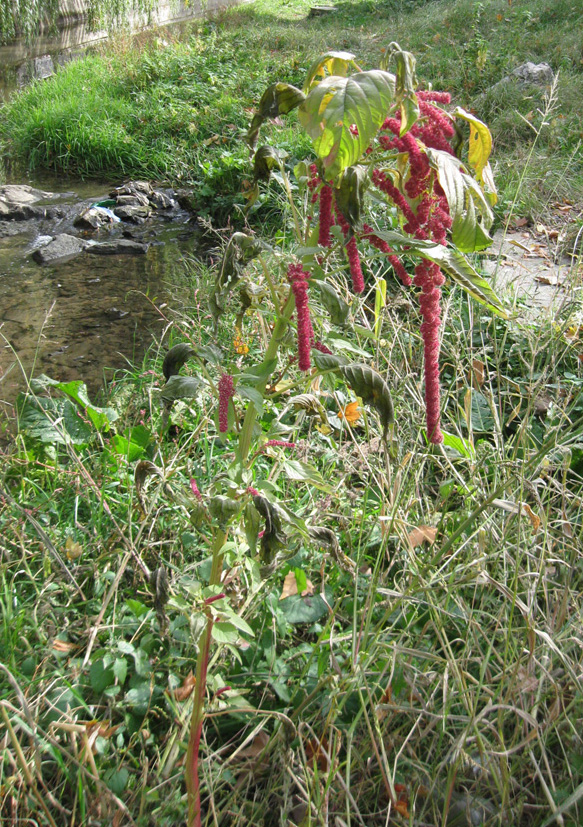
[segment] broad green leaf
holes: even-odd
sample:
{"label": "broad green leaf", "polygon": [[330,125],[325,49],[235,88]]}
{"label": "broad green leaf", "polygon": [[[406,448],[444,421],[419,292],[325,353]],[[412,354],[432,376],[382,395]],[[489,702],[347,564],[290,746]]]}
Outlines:
{"label": "broad green leaf", "polygon": [[263,405],[263,397],[260,391],[255,388],[239,384],[237,386],[237,394],[242,397],[250,400],[255,407],[258,414],[262,413]]}
{"label": "broad green leaf", "polygon": [[359,165],[349,167],[344,171],[339,184],[334,191],[335,204],[353,229],[360,225],[362,211],[365,191],[369,181],[366,167]]}
{"label": "broad green leaf", "polygon": [[302,597],[299,595],[293,595],[281,600],[278,607],[282,612],[287,622],[293,625],[306,624],[310,624],[329,614],[330,609],[334,604],[334,597],[331,588],[327,586],[325,589],[325,594],[326,600],[319,594]]}
{"label": "broad green leaf", "polygon": [[126,788],[130,777],[129,771],[124,767],[117,770],[112,770],[106,777],[106,783],[108,787],[115,795],[120,796]]}
{"label": "broad green leaf", "polygon": [[20,429],[27,432],[31,437],[45,444],[72,444],[81,447],[88,444],[93,436],[93,432],[89,425],[81,418],[77,406],[68,399],[57,400],[46,398],[37,398],[20,394],[17,405],[19,413],[18,420]]}
{"label": "broad green leaf", "polygon": [[105,666],[103,659],[97,659],[92,665],[90,669],[89,676],[90,683],[92,688],[97,694],[101,694],[107,687],[113,684],[115,679],[114,670],[111,666]]}
{"label": "broad green leaf", "polygon": [[224,644],[236,644],[240,637],[238,629],[231,623],[218,621],[213,624],[211,633],[213,638],[217,643]]}
{"label": "broad green leaf", "polygon": [[312,88],[328,75],[346,77],[348,73],[349,68],[359,69],[354,60],[355,56],[349,52],[337,51],[329,51],[314,60],[308,72],[306,80],[304,84],[303,91],[306,95],[310,92]]}
{"label": "broad green leaf", "polygon": [[394,422],[394,415],[392,399],[388,386],[379,373],[366,364],[354,363],[340,368],[340,372],[353,390],[364,402],[373,406],[378,412],[383,430],[383,435],[386,439],[389,428]]}
{"label": "broad green leaf", "polygon": [[[359,161],[385,119],[388,109],[394,100],[395,76],[380,70],[372,70],[347,78],[335,76],[328,77],[312,90],[299,109],[300,121],[312,139],[315,151],[322,162],[326,180],[334,180],[346,169]],[[355,125],[359,135],[354,135],[349,129]]]}
{"label": "broad green leaf", "polygon": [[209,499],[208,508],[209,512],[212,518],[222,527],[226,525],[238,514],[242,507],[242,503],[225,496],[217,495]]}
{"label": "broad green leaf", "polygon": [[485,182],[483,176],[483,171],[487,164],[492,150],[492,137],[488,128],[483,122],[461,107],[457,107],[454,113],[455,116],[463,119],[469,123],[470,129],[470,133],[468,155],[468,162],[474,171],[476,177],[485,188]]}
{"label": "broad green leaf", "polygon": [[381,69],[387,69],[394,58],[396,65],[396,102],[400,106],[401,116],[401,124],[400,133],[401,137],[408,132],[420,116],[419,104],[415,92],[417,81],[415,72],[416,58],[410,53],[401,49],[398,43],[391,42],[381,63]]}
{"label": "broad green leaf", "polygon": [[490,406],[486,397],[480,392],[472,388],[467,390],[466,399],[467,405],[469,393],[469,411],[472,430],[477,432],[488,433],[493,431],[495,426],[495,421]]}
{"label": "broad green leaf", "polygon": [[348,361],[345,356],[333,354],[325,354],[313,348],[311,355],[314,363],[318,370],[323,371],[337,370],[341,366],[347,364]]}
{"label": "broad green leaf", "polygon": [[249,624],[233,610],[229,607],[222,607],[220,610],[220,615],[238,629],[251,637],[255,636],[253,631]]}
{"label": "broad green leaf", "polygon": [[182,376],[178,375],[173,375],[163,387],[161,393],[161,397],[164,402],[170,404],[179,399],[189,399],[196,398],[198,390],[200,386],[200,380],[195,377]]}
{"label": "broad green leaf", "polygon": [[262,362],[249,367],[239,375],[240,380],[244,380],[247,382],[256,384],[262,382],[266,382],[271,376],[277,365],[277,359],[273,359],[266,362]]}
{"label": "broad green leaf", "polygon": [[443,443],[445,447],[451,449],[461,456],[471,459],[475,458],[475,451],[473,445],[467,440],[462,437],[448,433],[443,431],[444,442]]}
{"label": "broad green leaf", "polygon": [[189,358],[195,354],[195,351],[189,343],[182,342],[169,349],[164,358],[162,369],[164,377],[168,380],[173,376],[178,374],[182,366]]}
{"label": "broad green leaf", "polygon": [[275,118],[282,114],[287,114],[304,101],[305,96],[302,91],[287,83],[277,82],[268,87],[262,97],[257,111],[253,118],[247,137],[247,141],[251,147],[255,146],[260,128],[264,121],[270,118]]}
{"label": "broad green leaf", "polygon": [[117,412],[110,408],[102,408],[95,405],[90,401],[85,383],[80,380],[75,380],[68,382],[61,382],[42,375],[31,381],[31,388],[35,394],[53,388],[60,391],[66,395],[80,407],[97,430],[109,430],[109,426],[118,418]]}
{"label": "broad green leaf", "polygon": [[439,182],[446,195],[452,220],[452,242],[463,252],[475,252],[485,249],[493,242],[487,231],[493,222],[493,215],[488,202],[478,183],[464,171],[460,161],[445,151],[427,149],[427,156],[430,164],[437,172]]}
{"label": "broad green leaf", "polygon": [[349,306],[338,294],[334,288],[327,282],[319,280],[313,282],[319,292],[322,303],[330,315],[332,323],[338,325],[342,325],[345,323],[349,313]]}
{"label": "broad green leaf", "polygon": [[316,488],[326,493],[333,493],[334,488],[326,483],[320,473],[313,467],[309,464],[294,460],[286,460],[283,467],[284,472],[289,479],[304,482],[308,482]]}

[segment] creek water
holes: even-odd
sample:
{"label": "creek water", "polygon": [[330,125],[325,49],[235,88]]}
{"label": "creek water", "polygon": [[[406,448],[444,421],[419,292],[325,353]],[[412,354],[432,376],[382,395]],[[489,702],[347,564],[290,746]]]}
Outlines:
{"label": "creek water", "polygon": [[83,379],[94,396],[104,385],[104,373],[139,362],[152,339],[162,335],[167,322],[159,308],[172,300],[173,289],[185,280],[185,258],[199,249],[200,234],[191,216],[183,211],[175,211],[165,219],[161,213],[140,227],[119,223],[113,229],[87,233],[86,237],[104,242],[129,231],[134,239],[150,243],[147,255],[116,255],[100,256],[82,253],[74,258],[49,265],[39,265],[31,257],[32,251],[50,236],[62,233],[84,234],[71,228],[73,219],[83,206],[107,197],[110,186],[94,183],[67,183],[46,180],[28,182],[60,194],[46,203],[62,207],[66,216],[56,221],[38,221],[12,222],[11,233],[0,238],[0,404],[10,416],[18,392],[26,387],[26,379],[43,372],[58,380]]}

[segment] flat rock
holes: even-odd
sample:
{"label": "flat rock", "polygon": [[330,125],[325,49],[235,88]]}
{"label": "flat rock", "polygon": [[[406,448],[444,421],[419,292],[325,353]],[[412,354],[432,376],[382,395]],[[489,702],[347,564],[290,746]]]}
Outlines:
{"label": "flat rock", "polygon": [[148,196],[141,192],[137,191],[131,194],[117,195],[117,206],[148,206],[149,202]]}
{"label": "flat rock", "polygon": [[53,193],[36,189],[26,185],[4,185],[0,187],[0,201],[3,201],[10,205],[18,205],[31,204],[43,199],[54,197]]}
{"label": "flat rock", "polygon": [[110,210],[106,208],[93,206],[85,209],[74,219],[73,226],[83,229],[97,229],[119,221],[119,218],[113,214]]}
{"label": "flat rock", "polygon": [[88,246],[88,242],[75,236],[68,235],[63,233],[58,235],[50,242],[46,245],[35,250],[32,254],[32,258],[39,264],[49,264],[63,259],[70,258],[81,253]]}
{"label": "flat rock", "polygon": [[87,252],[96,255],[143,255],[147,253],[149,245],[128,239],[123,238],[108,242],[93,244],[87,247]]}

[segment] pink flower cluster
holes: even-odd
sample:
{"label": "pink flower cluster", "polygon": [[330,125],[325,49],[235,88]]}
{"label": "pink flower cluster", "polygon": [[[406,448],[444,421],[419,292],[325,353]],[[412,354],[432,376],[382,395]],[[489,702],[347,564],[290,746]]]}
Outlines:
{"label": "pink flower cluster", "polygon": [[[364,279],[358,250],[355,236],[353,234],[346,243],[346,249],[349,265],[352,281],[353,290],[355,294],[359,294],[363,292],[364,288]],[[336,219],[346,239],[350,233],[350,225],[344,216],[337,209],[336,214]]]}
{"label": "pink flower cluster", "polygon": [[218,386],[219,394],[219,411],[218,415],[219,423],[219,432],[224,433],[228,432],[228,409],[229,403],[234,394],[234,382],[232,377],[226,374],[222,374],[219,380]]}
{"label": "pink flower cluster", "polygon": [[190,486],[193,494],[198,501],[202,502],[203,498],[196,481],[193,477],[190,480]]}
{"label": "pink flower cluster", "polygon": [[330,230],[333,222],[332,213],[333,191],[331,186],[327,184],[323,184],[320,193],[320,204],[319,231],[318,245],[325,247],[330,247],[331,243],[331,239]]}
{"label": "pink flower cluster", "polygon": [[295,300],[297,319],[298,357],[298,365],[301,371],[308,371],[311,367],[310,350],[315,337],[310,317],[308,299],[308,282],[309,274],[303,268],[301,264],[290,264],[288,268],[288,277]]}

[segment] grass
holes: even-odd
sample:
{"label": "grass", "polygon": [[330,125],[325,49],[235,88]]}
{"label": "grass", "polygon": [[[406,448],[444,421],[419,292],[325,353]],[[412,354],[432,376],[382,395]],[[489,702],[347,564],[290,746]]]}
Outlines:
{"label": "grass", "polygon": [[[491,127],[495,142],[495,174],[501,193],[501,215],[518,192],[517,172],[527,156],[534,136],[530,124],[544,104],[544,89],[490,88],[520,63],[548,61],[558,76],[556,105],[538,143],[531,185],[520,190],[519,213],[535,220],[544,220],[554,202],[566,199],[580,205],[583,190],[582,133],[577,111],[583,91],[583,65],[578,34],[578,9],[572,2],[551,0],[518,1],[508,5],[494,0],[478,3],[468,0],[421,2],[340,2],[335,16],[309,19],[307,2],[265,3],[260,0],[207,23],[197,23],[179,39],[151,35],[137,41],[123,40],[103,54],[90,56],[67,66],[48,82],[38,82],[17,95],[0,113],[0,136],[9,165],[34,171],[48,169],[86,176],[159,178],[194,188],[196,208],[224,219],[245,204],[240,192],[247,172],[247,153],[243,140],[250,113],[268,84],[281,77],[300,83],[312,55],[337,47],[355,52],[365,67],[377,67],[382,50],[394,39],[417,56],[420,82],[451,91],[457,104],[474,109]],[[290,163],[306,154],[306,145],[293,129],[289,136]]]}
{"label": "grass", "polygon": [[[196,398],[162,404],[162,359],[170,344],[220,345],[227,361],[244,369],[260,361],[272,322],[263,294],[240,323],[234,301],[215,329],[206,305],[215,273],[199,260],[186,261],[184,290],[166,342],[153,348],[140,368],[113,376],[104,408],[70,403],[78,389],[47,387],[21,404],[21,430],[0,462],[0,714],[0,817],[47,825],[184,824],[186,809],[183,778],[197,649],[204,624],[213,521],[207,522],[191,486],[193,478],[204,496],[254,486],[296,515],[282,520],[285,539],[274,555],[256,546],[252,514],[230,531],[223,582],[228,605],[252,630],[219,625],[211,656],[202,756],[203,823],[210,825],[458,825],[575,826],[583,822],[581,605],[583,594],[583,354],[580,300],[534,320],[518,300],[512,319],[503,321],[454,290],[444,300],[441,367],[444,447],[429,447],[424,435],[423,370],[418,303],[374,255],[365,262],[367,290],[362,301],[352,300],[343,268],[329,273],[339,293],[351,302],[348,326],[357,338],[344,339],[314,299],[316,327],[346,354],[355,343],[390,384],[397,422],[390,455],[383,447],[374,409],[350,424],[345,408],[354,396],[336,374],[305,378],[289,367],[264,401],[246,478],[237,479],[233,437],[218,434],[216,397],[208,383],[198,387]],[[185,44],[174,44],[176,93],[163,99],[180,110],[180,79],[197,43],[219,88],[225,66],[211,37],[249,37],[287,31],[286,48],[298,56],[303,45],[297,5],[287,5],[277,19],[261,6],[241,10]],[[323,45],[344,19],[350,42],[372,53],[389,10],[401,41],[407,4],[353,8],[364,28],[349,27],[348,9],[313,30]],[[262,206],[280,221],[262,265],[256,259],[247,267],[249,283],[261,288],[279,270],[292,218],[271,191]],[[129,88],[149,96],[168,67],[170,51],[153,47],[142,54],[124,53]],[[536,119],[539,135],[512,199],[524,204],[546,140]],[[377,339],[374,335],[375,278],[388,281],[388,300]],[[413,9],[420,39],[439,5],[418,3]],[[332,530],[340,549],[307,536],[304,525]],[[295,449],[254,450],[274,436],[296,443]],[[455,4],[441,4],[461,26],[472,25]],[[300,156],[301,140],[283,127],[283,140]],[[317,406],[292,405],[291,393],[315,397]],[[205,369],[215,384],[220,372],[211,357]],[[215,142],[197,152],[212,163]],[[210,92],[199,107],[218,106]],[[460,102],[468,79],[458,75]],[[182,372],[201,376],[193,361]],[[427,54],[419,69],[429,73]]]}

